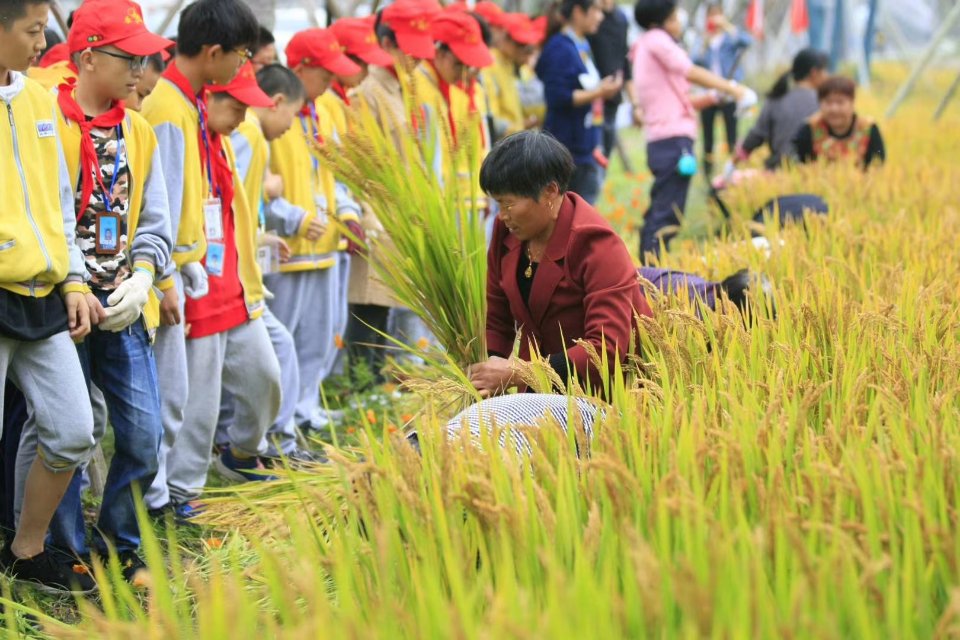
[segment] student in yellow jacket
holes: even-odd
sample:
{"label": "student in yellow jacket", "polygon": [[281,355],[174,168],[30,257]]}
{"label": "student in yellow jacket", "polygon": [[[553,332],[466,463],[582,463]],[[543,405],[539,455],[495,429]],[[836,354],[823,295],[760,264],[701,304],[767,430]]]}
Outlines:
{"label": "student in yellow jacket", "polygon": [[259,25],[247,5],[239,0],[198,0],[181,12],[178,25],[177,54],[142,107],[142,114],[156,132],[168,196],[173,240],[173,260],[158,287],[164,292],[160,310],[161,322],[154,345],[158,368],[164,433],[157,476],[145,498],[148,507],[156,513],[172,507],[180,518],[189,518],[194,511],[186,497],[194,494],[193,488],[180,492],[179,497],[172,500],[167,481],[167,453],[181,430],[188,391],[187,365],[184,328],[181,323],[183,295],[197,300],[208,292],[208,274],[202,262],[207,253],[208,224],[215,227],[218,216],[222,214],[222,193],[226,187],[207,169],[206,120],[204,100],[206,84],[226,85],[233,79],[259,35]]}
{"label": "student in yellow jacket", "polygon": [[330,117],[318,100],[336,76],[350,76],[359,72],[360,68],[345,56],[331,30],[307,29],[296,34],[286,48],[287,65],[305,85],[306,105],[289,131],[270,144],[270,170],[282,178],[284,199],[294,206],[278,227],[291,252],[290,260],[280,265],[280,273],[266,276],[266,284],[275,296],[270,305],[273,312],[293,334],[296,344],[301,381],[295,419],[302,428],[321,427],[318,387],[331,368],[336,356],[336,327],[341,318],[338,310],[338,293],[340,289],[339,251],[340,233],[328,217],[333,214],[342,223],[359,220],[359,208],[318,157],[316,149],[334,135]]}
{"label": "student in yellow jacket", "polygon": [[[267,228],[275,218],[271,210],[292,207],[280,195],[283,180],[268,172],[269,144],[290,129],[304,104],[304,87],[294,73],[282,65],[272,64],[263,67],[256,73],[256,81],[262,91],[272,98],[273,106],[248,108],[246,118],[231,135],[231,143],[236,155],[237,171],[243,182],[248,202],[259,211],[260,239],[258,259],[263,274],[274,273],[279,264],[289,259],[289,248],[284,241]],[[310,451],[299,446],[294,414],[300,391],[300,379],[295,342],[292,335],[267,307],[262,317],[280,366],[281,402],[279,412],[266,437],[264,457],[276,465],[284,457],[289,463],[309,463],[318,461],[318,457]],[[231,396],[222,403],[216,443],[221,447],[230,444],[230,430],[236,419],[236,400]]]}
{"label": "student in yellow jacket", "polygon": [[48,592],[88,592],[96,587],[90,578],[58,564],[44,546],[49,524],[76,469],[88,461],[94,449],[93,419],[81,366],[73,342],[89,334],[89,315],[83,291],[84,259],[75,242],[75,218],[70,181],[58,141],[56,104],[51,94],[22,74],[45,46],[43,32],[48,19],[49,3],[40,0],[6,4],[0,15],[0,110],[6,112],[0,120],[0,149],[6,170],[0,174],[0,190],[4,195],[4,213],[0,220],[0,303],[5,311],[0,316],[0,373],[22,391],[33,414],[38,417],[38,453],[24,481],[24,499],[15,535],[8,536],[0,555],[0,570],[15,580],[29,582]]}
{"label": "student in yellow jacket", "polygon": [[494,64],[484,71],[483,75],[490,99],[494,123],[494,138],[498,139],[537,125],[537,117],[525,114],[519,91],[519,82],[531,80],[534,75],[529,66],[529,62],[534,53],[534,48],[540,39],[540,33],[527,15],[519,13],[508,13],[499,18],[504,34],[497,47],[493,50]]}
{"label": "student in yellow jacket", "polygon": [[444,184],[451,184],[454,179],[460,194],[468,206],[484,207],[478,186],[478,170],[483,154],[483,119],[477,100],[479,88],[473,87],[473,97],[456,85],[466,82],[470,75],[470,69],[481,69],[492,64],[492,57],[484,41],[480,25],[474,17],[462,11],[447,9],[434,18],[432,25],[433,36],[437,44],[434,60],[427,60],[418,67],[416,78],[418,97],[425,106],[427,120],[433,115],[432,124],[441,132],[435,137],[440,141],[443,160],[440,169]]}
{"label": "student in yellow jacket", "polygon": [[190,385],[183,428],[170,451],[167,483],[173,500],[183,504],[199,498],[205,484],[221,406],[221,388],[229,392],[235,403],[236,419],[227,431],[229,445],[212,460],[222,476],[238,482],[267,480],[259,455],[264,452],[265,434],[276,418],[280,404],[280,367],[264,320],[264,290],[257,255],[258,216],[249,205],[229,136],[245,119],[247,107],[272,107],[273,101],[258,88],[251,63],[247,62],[231,83],[210,88],[207,107],[207,140],[211,171],[221,189],[222,210],[216,229],[207,228],[208,247],[203,264],[209,275],[209,293],[201,299],[188,299],[185,306],[185,321],[189,327],[186,346],[189,380],[204,380],[204,384]]}
{"label": "student in yellow jacket", "polygon": [[[140,319],[157,274],[163,272],[169,260],[172,246],[166,190],[154,131],[138,114],[124,110],[123,101],[143,73],[145,57],[163,50],[172,42],[148,32],[142,22],[128,18],[141,15],[139,6],[129,0],[89,0],[76,11],[67,44],[79,71],[78,79],[57,88],[58,129],[74,193],[77,245],[84,255],[87,274],[87,299],[94,331],[76,348],[92,382],[104,393],[115,443],[98,522],[93,532],[94,551],[105,557],[109,545],[118,552],[124,576],[131,581],[145,565],[136,553],[141,543],[133,493],[143,493],[155,477],[162,429],[156,369],[146,323]],[[52,528],[54,543],[81,557],[88,554],[78,474],[56,515],[60,523]],[[35,428],[31,423],[24,432],[21,458],[29,457]],[[25,478],[27,469],[17,468]]]}

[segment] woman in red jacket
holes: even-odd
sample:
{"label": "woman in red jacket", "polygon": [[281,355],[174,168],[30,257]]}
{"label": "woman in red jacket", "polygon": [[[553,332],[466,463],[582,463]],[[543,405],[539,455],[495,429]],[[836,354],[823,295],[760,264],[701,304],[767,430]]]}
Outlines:
{"label": "woman in red jacket", "polygon": [[548,357],[551,365],[564,380],[574,373],[583,385],[601,392],[603,376],[592,363],[587,351],[578,341],[588,342],[612,364],[623,361],[634,345],[637,314],[652,315],[639,287],[636,269],[623,241],[591,205],[567,189],[574,167],[572,157],[562,144],[545,132],[525,131],[500,140],[484,161],[480,174],[481,188],[500,205],[488,256],[486,335],[490,359],[470,367],[470,379],[483,396],[495,395],[519,384],[511,355],[519,333],[519,359],[529,360],[533,352]]}

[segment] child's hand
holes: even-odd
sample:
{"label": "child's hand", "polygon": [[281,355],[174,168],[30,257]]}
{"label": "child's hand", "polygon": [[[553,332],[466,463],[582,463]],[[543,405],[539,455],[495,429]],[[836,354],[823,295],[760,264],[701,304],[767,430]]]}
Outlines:
{"label": "child's hand", "polygon": [[167,326],[173,326],[179,324],[181,321],[179,298],[176,287],[172,287],[165,292],[160,304],[160,320],[162,325]]}
{"label": "child's hand", "polygon": [[283,196],[283,178],[278,174],[268,173],[264,180],[263,186],[264,194],[267,200],[270,201],[274,200]]}
{"label": "child's hand", "polygon": [[90,312],[87,303],[85,294],[78,292],[72,292],[65,294],[64,299],[68,317],[69,335],[75,342],[79,342],[89,334],[91,330],[90,319]]}
{"label": "child's hand", "polygon": [[89,315],[91,327],[96,326],[107,317],[104,309],[98,298],[93,293],[86,293],[85,297],[89,311]]}
{"label": "child's hand", "polygon": [[288,244],[283,239],[272,233],[265,233],[260,236],[260,244],[263,246],[271,246],[278,254],[280,263],[288,262],[292,254]]}
{"label": "child's hand", "polygon": [[327,225],[316,216],[309,224],[305,236],[307,240],[313,242],[320,239],[326,231]]}

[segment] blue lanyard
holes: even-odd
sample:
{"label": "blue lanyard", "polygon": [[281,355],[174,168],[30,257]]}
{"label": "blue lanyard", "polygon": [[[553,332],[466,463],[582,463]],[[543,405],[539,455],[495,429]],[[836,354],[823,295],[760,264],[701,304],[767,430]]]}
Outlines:
{"label": "blue lanyard", "polygon": [[263,198],[261,197],[259,204],[258,219],[261,230],[264,230],[266,225],[265,210],[265,206]]}
{"label": "blue lanyard", "polygon": [[210,193],[215,194],[217,198],[221,198],[221,194],[219,188],[215,189],[212,178],[211,149],[208,136],[206,122],[206,110],[202,100],[198,99],[197,104],[199,119],[199,126],[203,143],[205,149],[206,169],[207,177],[210,188]]}
{"label": "blue lanyard", "polygon": [[[319,143],[319,122],[315,106],[312,102],[307,105],[311,115],[311,126],[308,127],[305,116],[300,115],[301,125],[305,136],[312,137],[315,141]],[[319,162],[314,153],[311,152],[310,156],[312,161],[313,167],[315,173],[319,172]],[[313,128],[313,133],[309,130]]]}
{"label": "blue lanyard", "polygon": [[[106,212],[112,213],[111,201],[113,192],[117,182],[120,170],[121,158],[124,148],[124,139],[121,125],[117,124],[116,129],[118,146],[114,164],[114,170],[110,185],[109,190],[103,194],[103,201]],[[99,166],[97,170],[99,175]]]}

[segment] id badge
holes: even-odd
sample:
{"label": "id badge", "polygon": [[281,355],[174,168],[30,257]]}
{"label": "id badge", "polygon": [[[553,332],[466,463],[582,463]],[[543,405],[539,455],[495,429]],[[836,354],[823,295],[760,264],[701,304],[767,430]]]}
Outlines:
{"label": "id badge", "polygon": [[120,250],[120,215],[110,212],[104,212],[96,214],[96,253],[99,255],[116,255]]}
{"label": "id badge", "polygon": [[222,277],[224,269],[225,245],[219,242],[210,242],[207,246],[207,251],[205,264],[207,272],[212,276],[218,277]]}
{"label": "id badge", "polygon": [[271,274],[279,271],[279,257],[273,246],[259,246],[257,252],[257,260],[263,275]]}
{"label": "id badge", "polygon": [[205,223],[205,231],[207,240],[221,240],[223,236],[222,207],[220,198],[209,198],[204,200],[203,208]]}

